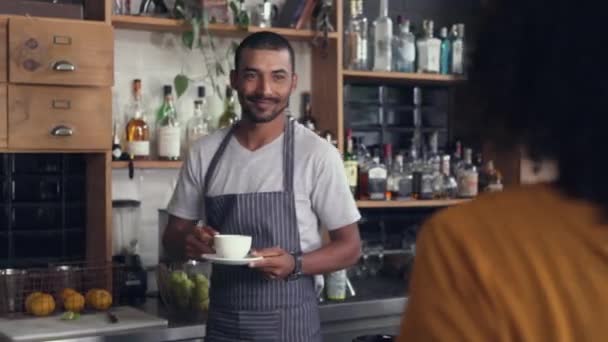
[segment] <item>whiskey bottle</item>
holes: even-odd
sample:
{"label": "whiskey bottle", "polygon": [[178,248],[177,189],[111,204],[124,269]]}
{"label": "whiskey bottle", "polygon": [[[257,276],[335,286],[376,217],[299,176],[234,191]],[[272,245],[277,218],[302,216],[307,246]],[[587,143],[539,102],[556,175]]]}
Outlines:
{"label": "whiskey bottle", "polygon": [[468,148],[464,150],[464,162],[457,174],[458,190],[458,196],[464,198],[471,198],[477,196],[478,192],[478,171],[472,161],[472,150]]}
{"label": "whiskey bottle", "polygon": [[218,121],[218,128],[220,129],[230,127],[239,120],[235,110],[235,101],[234,97],[233,90],[230,86],[226,86],[224,102],[224,110]]}
{"label": "whiskey bottle", "polygon": [[164,101],[158,111],[157,115],[159,119],[157,123],[158,131],[158,148],[159,158],[162,160],[179,160],[180,156],[181,140],[181,131],[179,122],[177,117],[177,113],[173,102],[172,89],[171,85],[166,85],[163,87]]}
{"label": "whiskey bottle", "polygon": [[344,155],[344,166],[346,173],[348,182],[353,196],[355,195],[357,190],[358,172],[358,166],[357,157],[354,153],[352,133],[352,130],[349,129],[347,133],[346,144],[346,151]]}
{"label": "whiskey bottle", "polygon": [[150,145],[149,128],[145,119],[144,106],[141,87],[141,80],[135,79],[133,82],[133,99],[129,109],[131,112],[131,118],[128,122],[126,128],[127,151],[131,158],[137,160],[142,160],[149,159],[150,155]]}
{"label": "whiskey bottle", "polygon": [[369,168],[367,172],[368,173],[367,180],[368,184],[367,185],[369,194],[368,195],[369,199],[374,200],[386,200],[387,176],[387,170],[384,164],[382,164],[380,160],[379,151],[376,151],[372,159],[372,163]]}

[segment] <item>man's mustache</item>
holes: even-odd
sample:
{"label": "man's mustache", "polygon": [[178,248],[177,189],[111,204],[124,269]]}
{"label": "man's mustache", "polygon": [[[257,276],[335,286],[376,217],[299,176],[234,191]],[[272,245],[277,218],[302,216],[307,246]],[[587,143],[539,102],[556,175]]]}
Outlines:
{"label": "man's mustache", "polygon": [[246,99],[251,102],[264,101],[279,103],[280,101],[280,99],[273,97],[255,96],[250,96],[246,97]]}

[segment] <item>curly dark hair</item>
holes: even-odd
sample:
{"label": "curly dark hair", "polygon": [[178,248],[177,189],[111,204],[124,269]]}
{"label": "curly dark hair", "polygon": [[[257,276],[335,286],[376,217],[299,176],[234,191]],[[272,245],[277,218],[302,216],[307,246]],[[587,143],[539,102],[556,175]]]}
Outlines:
{"label": "curly dark hair", "polygon": [[608,146],[605,133],[608,126],[608,79],[604,65],[608,65],[608,52],[605,26],[607,17],[602,10],[602,2],[590,0],[569,1],[561,0],[546,1],[538,0],[499,0],[487,2],[468,72],[475,107],[470,121],[486,139],[503,148],[523,146],[534,159],[554,159],[558,162],[559,177],[556,185],[569,194],[592,201],[608,209],[608,159],[603,154]]}
{"label": "curly dark hair", "polygon": [[235,70],[239,70],[239,67],[241,56],[243,49],[254,49],[277,50],[288,50],[292,71],[294,71],[295,65],[295,54],[293,48],[287,39],[280,35],[273,32],[265,31],[261,31],[249,35],[240,43],[235,52],[234,60],[235,66]]}

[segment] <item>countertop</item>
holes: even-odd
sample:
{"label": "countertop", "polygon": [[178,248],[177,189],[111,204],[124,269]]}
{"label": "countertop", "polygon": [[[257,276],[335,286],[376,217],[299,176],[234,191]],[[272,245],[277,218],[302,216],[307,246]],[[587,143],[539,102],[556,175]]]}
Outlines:
{"label": "countertop", "polygon": [[[399,324],[399,320],[407,302],[404,289],[405,285],[394,280],[365,279],[352,282],[357,295],[341,302],[326,301],[319,304],[321,321],[323,334],[343,334],[350,329],[357,329],[363,331],[385,329]],[[155,298],[148,298],[144,304],[135,307],[148,313],[159,317],[168,319],[169,323],[168,327],[129,331],[110,335],[101,336],[81,337],[73,339],[54,340],[65,342],[98,342],[102,341],[119,342],[133,342],[144,341],[148,342],[163,341],[202,341],[205,330],[205,321],[189,322],[177,321],[168,316],[167,312],[159,299]],[[337,339],[332,337],[332,342]]]}

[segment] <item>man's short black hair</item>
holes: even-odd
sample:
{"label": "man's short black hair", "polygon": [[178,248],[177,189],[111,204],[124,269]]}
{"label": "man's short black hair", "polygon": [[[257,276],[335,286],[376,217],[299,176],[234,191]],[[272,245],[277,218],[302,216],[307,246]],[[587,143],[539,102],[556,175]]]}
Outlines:
{"label": "man's short black hair", "polygon": [[293,72],[295,68],[295,58],[293,49],[289,41],[279,34],[267,31],[260,31],[252,34],[246,37],[238,46],[235,53],[235,69],[238,70],[241,56],[243,49],[254,49],[277,50],[286,50],[289,52],[291,67],[291,71]]}

